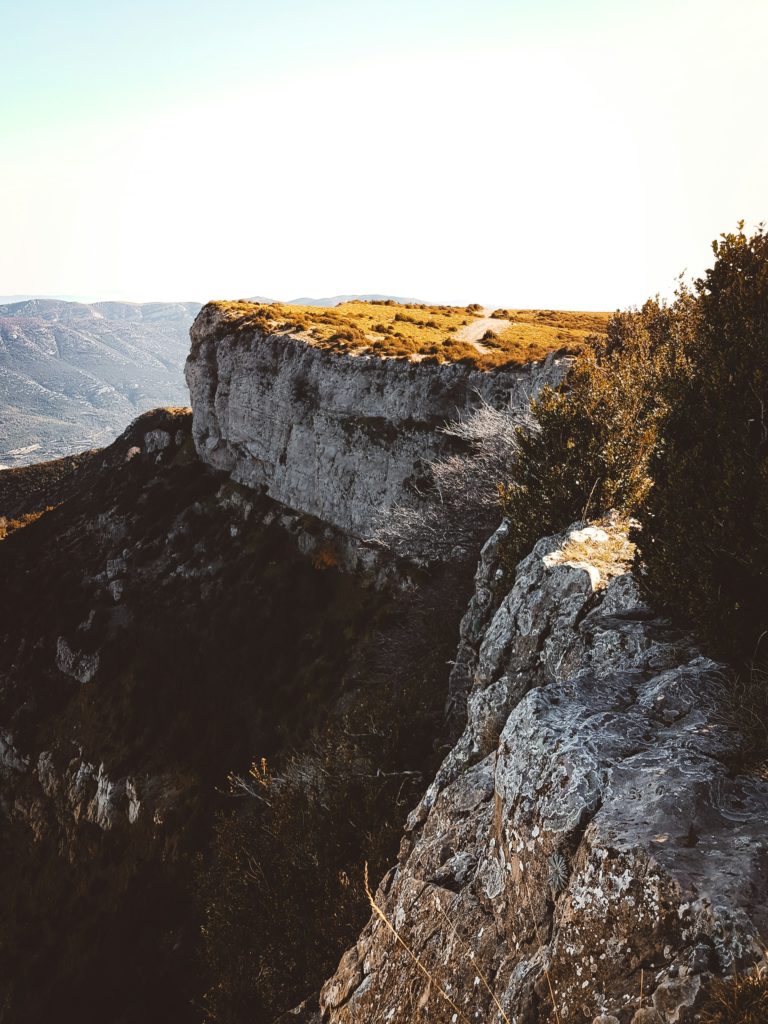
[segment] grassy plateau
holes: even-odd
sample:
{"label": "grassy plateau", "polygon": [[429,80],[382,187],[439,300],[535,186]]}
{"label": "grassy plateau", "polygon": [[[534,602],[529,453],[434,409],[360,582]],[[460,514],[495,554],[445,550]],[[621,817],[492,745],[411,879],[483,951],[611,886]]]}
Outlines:
{"label": "grassy plateau", "polygon": [[421,361],[448,362],[467,361],[479,369],[521,365],[543,359],[551,352],[577,354],[589,336],[603,336],[611,314],[600,312],[501,309],[491,312],[476,304],[464,307],[399,304],[390,300],[384,302],[350,301],[331,308],[286,305],[279,303],[263,304],[245,301],[221,301],[212,304],[237,329],[261,328],[270,332],[301,336],[308,343],[330,351]]}

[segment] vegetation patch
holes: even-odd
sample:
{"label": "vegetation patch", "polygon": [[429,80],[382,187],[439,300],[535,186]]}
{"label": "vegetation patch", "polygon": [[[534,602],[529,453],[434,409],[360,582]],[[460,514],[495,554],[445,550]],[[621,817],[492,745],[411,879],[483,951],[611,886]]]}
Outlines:
{"label": "vegetation patch", "polygon": [[228,324],[238,330],[261,329],[274,333],[298,334],[306,341],[325,350],[419,361],[427,358],[438,363],[464,361],[479,369],[520,365],[545,358],[551,352],[577,353],[588,337],[604,333],[609,316],[604,313],[517,310],[503,310],[510,325],[499,333],[488,331],[480,342],[461,339],[462,331],[484,316],[484,309],[476,304],[464,307],[400,304],[390,301],[350,301],[329,309],[316,307],[244,302],[218,302],[213,304]]}
{"label": "vegetation patch", "polygon": [[45,509],[25,514],[17,518],[9,519],[5,517],[0,517],[0,540],[2,540],[14,532],[38,520],[47,512],[53,511],[55,506],[47,506]]}
{"label": "vegetation patch", "polygon": [[737,974],[725,979],[714,979],[711,983],[699,1016],[702,1024],[763,1024],[768,1018],[768,970],[764,962],[752,973]]}
{"label": "vegetation patch", "polygon": [[510,521],[505,560],[511,570],[540,537],[566,529],[574,521],[603,516],[616,509],[632,516],[643,504],[651,485],[648,464],[658,439],[659,425],[664,412],[659,381],[671,371],[693,328],[694,312],[688,297],[671,306],[652,299],[639,310],[618,314],[609,321],[606,338],[588,342],[558,389],[545,388],[532,406],[532,422],[518,432],[516,462],[508,480],[500,485],[502,509]]}
{"label": "vegetation patch", "polygon": [[[437,767],[449,738],[443,718],[446,670],[471,583],[469,571],[435,574],[410,592],[378,591],[367,578],[338,571],[338,552],[329,540],[305,558],[271,502],[205,466],[193,455],[190,413],[157,409],[140,417],[116,443],[76,465],[13,473],[3,514],[28,523],[0,543],[2,643],[0,647],[0,721],[13,723],[14,741],[26,757],[49,751],[61,778],[74,757],[105,768],[111,780],[136,778],[143,809],[132,825],[123,811],[109,832],[73,818],[65,796],[43,799],[31,773],[5,779],[5,799],[33,809],[42,824],[39,842],[21,817],[4,832],[0,853],[0,977],[14,980],[0,1000],[0,1020],[23,1024],[53,1019],[61,1006],[84,1024],[108,1020],[116,1004],[126,1019],[144,1019],[149,1005],[158,1019],[177,1022],[271,1020],[322,984],[369,915],[359,870],[366,858],[380,875],[394,859],[404,819]],[[59,672],[55,659],[58,637],[99,658],[98,678],[85,686]],[[146,434],[164,429],[174,440],[159,452],[147,452]],[[253,792],[226,788],[229,772],[251,779]],[[109,587],[110,564],[124,585],[116,597]]]}
{"label": "vegetation patch", "polygon": [[604,337],[587,341],[560,388],[545,390],[533,405],[533,425],[519,432],[516,464],[501,490],[502,505],[510,522],[507,562],[512,567],[542,535],[563,530],[575,520],[594,518],[614,509],[635,517],[640,583],[653,606],[694,627],[707,650],[746,666],[763,665],[768,654],[768,339],[768,236],[762,226],[749,238],[740,224],[736,232],[724,234],[713,245],[715,264],[691,287],[681,284],[673,302],[651,299],[641,307],[612,317]]}
{"label": "vegetation patch", "polygon": [[512,355],[517,361],[539,361],[555,350],[574,355],[583,350],[590,338],[604,336],[609,318],[608,313],[591,313],[545,310],[496,310],[491,318],[509,320],[511,324],[498,333],[488,332],[483,339],[483,344],[493,349],[496,356]]}
{"label": "vegetation patch", "polygon": [[572,531],[562,547],[545,558],[547,565],[563,564],[584,569],[592,576],[595,590],[604,588],[610,579],[630,570],[636,551],[635,545],[627,537],[627,523],[612,517],[607,517],[582,529]]}

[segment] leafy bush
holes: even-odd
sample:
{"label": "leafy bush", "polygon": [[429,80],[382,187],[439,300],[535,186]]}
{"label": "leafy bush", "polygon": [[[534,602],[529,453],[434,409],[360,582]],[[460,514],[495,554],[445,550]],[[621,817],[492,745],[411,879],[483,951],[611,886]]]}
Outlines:
{"label": "leafy bush", "polygon": [[510,482],[501,486],[502,509],[510,521],[507,562],[514,565],[542,535],[564,529],[575,520],[599,516],[613,509],[634,513],[642,506],[651,485],[648,463],[656,445],[665,407],[659,385],[662,379],[682,372],[685,349],[696,323],[696,302],[683,288],[672,305],[650,299],[640,310],[618,314],[609,321],[606,339],[593,338],[575,361],[565,381],[557,389],[546,388],[532,405],[533,427],[519,433],[517,462]]}
{"label": "leafy bush", "polygon": [[656,605],[693,621],[714,650],[744,660],[767,655],[768,644],[760,645],[768,628],[768,236],[762,226],[749,238],[740,224],[737,232],[726,234],[713,244],[715,264],[696,284],[698,314],[696,335],[686,350],[686,373],[670,375],[661,382],[666,410],[662,443],[657,445],[649,467],[655,484],[641,513],[640,553],[646,568],[645,585]]}
{"label": "leafy bush", "polygon": [[713,245],[715,263],[691,290],[682,284],[672,304],[650,299],[641,309],[618,314],[609,322],[606,339],[593,340],[576,359],[565,383],[555,390],[545,390],[533,405],[533,428],[519,436],[517,462],[510,481],[501,487],[502,507],[510,520],[509,563],[524,555],[540,535],[565,528],[570,522],[616,509],[637,517],[641,525],[636,535],[644,589],[654,606],[693,624],[710,650],[746,662],[767,656],[760,646],[768,630],[768,236],[762,226],[749,238],[740,224],[736,232],[722,235]]}

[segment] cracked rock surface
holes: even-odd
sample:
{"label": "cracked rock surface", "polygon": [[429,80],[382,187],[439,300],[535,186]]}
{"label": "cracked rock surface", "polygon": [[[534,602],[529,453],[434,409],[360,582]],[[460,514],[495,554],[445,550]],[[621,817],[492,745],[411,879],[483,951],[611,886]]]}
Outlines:
{"label": "cracked rock surface", "polygon": [[[466,728],[408,822],[397,866],[382,880],[375,898],[390,925],[374,916],[321,992],[320,1013],[325,1024],[476,1021],[527,1024],[552,1020],[674,1024],[692,1020],[706,979],[755,962],[768,919],[768,781],[737,765],[745,740],[728,719],[722,667],[703,656],[687,636],[652,614],[626,567],[626,540],[618,523],[586,534],[581,525],[539,542],[505,585],[498,558],[504,526],[483,550],[475,596],[464,619],[453,681],[455,695],[468,688]],[[600,550],[594,564],[568,557],[575,540]]]}

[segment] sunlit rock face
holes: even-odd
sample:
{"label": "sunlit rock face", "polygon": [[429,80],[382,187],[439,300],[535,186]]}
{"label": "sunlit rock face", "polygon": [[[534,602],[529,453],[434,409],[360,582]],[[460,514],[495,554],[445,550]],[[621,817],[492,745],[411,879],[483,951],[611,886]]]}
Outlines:
{"label": "sunlit rock face", "polygon": [[270,497],[299,512],[308,513],[362,540],[371,537],[384,510],[395,504],[414,501],[414,489],[423,484],[429,461],[449,451],[449,439],[440,431],[446,422],[463,415],[483,401],[524,411],[541,386],[559,381],[568,360],[553,358],[514,370],[478,371],[464,364],[440,364],[326,352],[289,333],[265,334],[257,327],[236,331],[212,304],[198,315],[191,332],[192,345],[186,368],[193,409],[193,436],[200,457],[215,468],[228,471],[236,482],[266,490]]}
{"label": "sunlit rock face", "polygon": [[657,617],[641,599],[628,566],[628,545],[619,525],[596,529],[578,525],[566,534],[543,539],[519,566],[513,582],[505,581],[498,555],[505,527],[485,547],[454,670],[469,686],[467,727],[409,820],[397,866],[382,880],[376,897],[382,916],[374,916],[322,991],[320,1009],[327,1024],[372,1024],[407,1021],[579,1022],[669,1024],[693,1020],[708,978],[760,959],[758,936],[768,923],[766,815],[768,811],[768,780],[737,766],[746,741],[729,719],[721,667],[701,655],[688,637]]}

